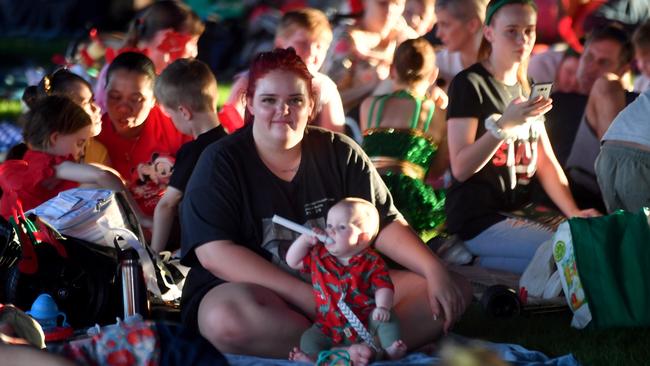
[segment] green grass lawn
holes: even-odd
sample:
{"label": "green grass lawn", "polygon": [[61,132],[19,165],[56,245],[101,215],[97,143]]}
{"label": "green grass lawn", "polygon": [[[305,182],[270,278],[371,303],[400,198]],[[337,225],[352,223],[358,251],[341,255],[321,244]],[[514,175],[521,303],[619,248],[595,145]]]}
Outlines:
{"label": "green grass lawn", "polygon": [[[0,121],[16,121],[22,112],[21,101],[19,100],[13,100],[0,98]],[[218,107],[221,108],[227,99],[230,93],[231,86],[230,81],[226,83],[218,83]]]}
{"label": "green grass lawn", "polygon": [[230,81],[224,82],[218,81],[218,107],[221,108],[229,97],[231,88],[231,83]]}
{"label": "green grass lawn", "polygon": [[13,121],[17,119],[17,118],[21,112],[21,100],[14,100],[0,99],[0,121],[9,120]]}
{"label": "green grass lawn", "polygon": [[525,314],[506,319],[495,319],[487,317],[478,303],[474,302],[470,307],[465,315],[452,331],[466,337],[477,338],[494,342],[519,344],[529,349],[541,351],[549,356],[560,356],[571,352],[584,365],[650,365],[650,328],[595,330],[579,330],[569,327],[572,315],[570,311],[542,314]]}

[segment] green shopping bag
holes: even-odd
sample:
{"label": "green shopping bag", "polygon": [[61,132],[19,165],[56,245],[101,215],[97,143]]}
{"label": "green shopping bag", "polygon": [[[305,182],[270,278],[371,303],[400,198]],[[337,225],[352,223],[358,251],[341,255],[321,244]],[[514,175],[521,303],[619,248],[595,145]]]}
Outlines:
{"label": "green shopping bag", "polygon": [[574,218],[569,220],[577,267],[592,316],[591,326],[597,328],[650,326],[650,276],[648,272],[650,268],[650,230],[648,219],[650,212],[647,208],[635,213],[619,211],[610,215],[594,218]]}

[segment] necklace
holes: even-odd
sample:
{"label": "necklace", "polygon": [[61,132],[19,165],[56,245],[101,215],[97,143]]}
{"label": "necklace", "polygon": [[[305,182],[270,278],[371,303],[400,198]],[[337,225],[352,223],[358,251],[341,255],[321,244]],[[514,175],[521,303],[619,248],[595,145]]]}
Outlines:
{"label": "necklace", "polygon": [[292,174],[296,173],[299,169],[301,161],[301,158],[298,158],[298,162],[293,167],[287,168],[280,166],[282,164],[275,164],[267,158],[262,155],[264,154],[258,154],[262,162],[270,171],[279,176],[283,176],[287,174]]}
{"label": "necklace", "polygon": [[295,172],[299,169],[300,165],[300,162],[298,162],[298,163],[295,167],[283,169],[280,169],[281,172]]}

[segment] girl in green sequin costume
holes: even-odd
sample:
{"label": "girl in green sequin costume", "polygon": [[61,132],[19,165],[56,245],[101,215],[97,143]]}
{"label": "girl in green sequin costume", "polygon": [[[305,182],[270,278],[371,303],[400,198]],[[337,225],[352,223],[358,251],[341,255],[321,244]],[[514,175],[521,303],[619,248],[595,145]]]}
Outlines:
{"label": "girl in green sequin costume", "polygon": [[433,125],[444,127],[444,113],[434,113],[434,102],[427,98],[427,91],[436,79],[438,72],[435,62],[435,53],[429,42],[422,38],[406,40],[396,50],[391,71],[396,91],[390,94],[366,98],[361,107],[361,125],[365,125],[363,148],[368,154],[390,190],[397,207],[424,241],[434,237],[445,220],[444,206],[445,198],[444,191],[437,191],[424,182],[428,174],[441,175],[448,165],[446,145],[439,152],[438,143],[446,133]]}

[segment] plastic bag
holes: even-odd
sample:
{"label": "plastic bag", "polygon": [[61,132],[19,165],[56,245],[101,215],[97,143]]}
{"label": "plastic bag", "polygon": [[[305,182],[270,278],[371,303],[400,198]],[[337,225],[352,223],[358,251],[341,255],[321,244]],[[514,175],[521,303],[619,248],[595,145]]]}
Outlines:
{"label": "plastic bag", "polygon": [[576,328],[581,329],[588,325],[591,321],[592,317],[578,271],[573,245],[571,230],[568,222],[563,222],[558,228],[553,238],[553,255],[558,271],[567,303],[574,314],[571,325]]}
{"label": "plastic bag", "polygon": [[[113,247],[113,242],[105,242],[104,226],[119,228],[129,227],[125,218],[126,214],[122,212],[113,191],[102,189],[91,189],[77,188],[61,192],[55,197],[27,212],[34,213],[58,231],[63,234],[95,243]],[[101,219],[108,224],[103,226],[96,224]]]}

